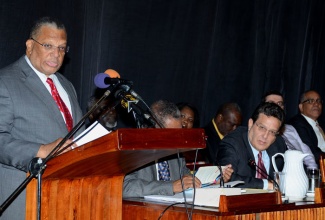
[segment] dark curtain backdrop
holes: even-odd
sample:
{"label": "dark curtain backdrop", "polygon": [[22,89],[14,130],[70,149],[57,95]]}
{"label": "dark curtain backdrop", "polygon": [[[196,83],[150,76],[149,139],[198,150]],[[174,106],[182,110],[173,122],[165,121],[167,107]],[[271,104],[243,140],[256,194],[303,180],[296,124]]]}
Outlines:
{"label": "dark curtain backdrop", "polygon": [[325,22],[325,1],[321,0],[245,0],[133,0],[46,0],[13,0],[1,2],[0,9],[0,67],[6,66],[24,54],[26,41],[32,22],[42,16],[48,15],[57,17],[65,23],[68,31],[68,39],[71,50],[66,56],[65,64],[60,71],[75,85],[81,106],[85,112],[88,99],[95,89],[93,79],[96,74],[111,68],[119,72],[121,77],[134,81],[133,89],[139,93],[149,104],[158,99],[166,99],[176,102],[184,101],[193,103],[199,110],[201,117],[201,125],[206,124],[214,115],[219,105],[229,101],[238,102],[244,112],[244,125],[263,94],[270,89],[278,89],[286,95],[288,119],[298,112],[297,108],[299,96],[306,89],[316,89],[325,98],[324,84],[325,42],[324,26]]}

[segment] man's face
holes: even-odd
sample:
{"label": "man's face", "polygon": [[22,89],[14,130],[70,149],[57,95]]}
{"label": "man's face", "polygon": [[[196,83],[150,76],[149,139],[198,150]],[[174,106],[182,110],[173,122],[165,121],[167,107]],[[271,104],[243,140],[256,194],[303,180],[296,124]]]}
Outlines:
{"label": "man's face", "polygon": [[284,110],[284,104],[283,97],[279,95],[273,94],[272,95],[268,95],[265,99],[265,102],[271,103],[275,103],[276,104]]}
{"label": "man's face", "polygon": [[182,128],[182,122],[181,118],[177,119],[176,119],[172,117],[168,117],[165,121],[164,119],[164,124],[165,128]]}
{"label": "man's face", "polygon": [[242,122],[242,117],[240,113],[235,111],[230,111],[228,114],[224,115],[219,114],[216,119],[216,124],[221,134],[225,136],[226,135],[237,128]]}
{"label": "man's face", "polygon": [[[299,108],[300,112],[301,113],[312,119],[316,121],[321,114],[322,110],[322,106],[321,99],[320,95],[316,92],[315,91],[311,91],[306,93],[303,101],[299,104]],[[309,100],[311,101],[308,101]]]}
{"label": "man's face", "polygon": [[39,33],[35,38],[35,40],[42,44],[49,44],[53,46],[51,50],[47,50],[46,48],[34,41],[34,40],[30,39],[26,41],[26,48],[27,46],[26,53],[27,57],[29,58],[33,66],[39,71],[43,73],[48,76],[58,71],[62,64],[64,57],[65,53],[58,50],[57,46],[62,46],[66,47],[67,42],[67,38],[66,34],[64,30],[60,30],[50,26],[42,26]]}
{"label": "man's face", "polygon": [[[107,127],[110,127],[116,123],[117,119],[117,114],[116,110],[112,104],[109,99],[104,99],[99,105],[93,112],[93,113],[89,115],[89,121],[92,123],[97,120]],[[96,102],[98,101],[97,99]]]}
{"label": "man's face", "polygon": [[280,120],[272,116],[266,116],[265,114],[261,113],[260,112],[258,119],[253,124],[253,120],[249,119],[248,127],[249,129],[248,134],[248,138],[251,144],[256,150],[261,151],[268,149],[271,144],[275,141],[277,132],[280,128],[281,124]]}

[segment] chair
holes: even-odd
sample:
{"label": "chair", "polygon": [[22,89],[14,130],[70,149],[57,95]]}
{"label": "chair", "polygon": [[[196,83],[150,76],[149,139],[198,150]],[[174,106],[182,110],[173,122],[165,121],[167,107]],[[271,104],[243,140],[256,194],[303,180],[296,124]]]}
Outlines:
{"label": "chair", "polygon": [[325,180],[325,153],[322,153],[320,156],[319,162],[320,174],[321,182],[319,188],[315,188],[315,203],[324,203],[325,201],[325,192],[324,188]]}

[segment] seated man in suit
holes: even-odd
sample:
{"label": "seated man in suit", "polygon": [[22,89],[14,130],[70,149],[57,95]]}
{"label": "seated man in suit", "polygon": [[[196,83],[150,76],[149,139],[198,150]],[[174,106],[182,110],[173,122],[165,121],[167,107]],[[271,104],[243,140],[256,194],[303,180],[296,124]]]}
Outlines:
{"label": "seated man in suit", "polygon": [[312,152],[319,166],[319,162],[320,154],[325,151],[325,146],[324,133],[322,128],[322,124],[319,123],[318,119],[322,112],[322,105],[323,101],[317,91],[310,90],[303,93],[300,98],[300,102],[299,107],[300,113],[293,117],[289,122],[297,131],[300,137],[305,144],[308,145]]}
{"label": "seated man in suit", "polygon": [[[163,158],[156,163],[151,163],[125,176],[123,187],[123,197],[142,197],[146,195],[172,195],[181,192],[186,189],[193,187],[193,182],[196,187],[201,187],[201,182],[196,177],[193,181],[193,176],[188,174],[190,174],[190,170],[186,167],[184,158],[177,158],[177,155],[166,158]],[[155,117],[166,128],[182,128],[180,111],[175,104],[164,100],[160,100],[152,104],[151,109]],[[229,181],[230,178],[233,171],[230,165],[224,170],[223,174],[225,182]],[[162,169],[167,167],[167,171]],[[180,176],[183,176],[181,182]]]}
{"label": "seated man in suit", "polygon": [[[116,128],[117,124],[117,112],[115,108],[115,102],[108,97],[106,99],[101,102],[94,112],[91,113],[88,118],[89,122],[88,126],[97,121],[101,124],[108,130],[113,130]],[[91,96],[87,104],[87,109],[88,111],[100,100],[103,95],[107,90],[105,89],[96,88],[93,96]]]}
{"label": "seated man in suit", "polygon": [[[285,141],[278,134],[284,122],[284,111],[277,105],[273,103],[261,103],[255,110],[248,122],[248,127],[239,127],[224,138],[220,143],[217,158],[218,162],[222,165],[231,164],[234,172],[230,180],[241,180],[245,182],[245,184],[239,186],[246,188],[273,189],[273,183],[271,182],[266,174],[273,176],[273,167],[271,163],[271,157],[279,152],[284,153],[286,149]],[[283,165],[283,161],[281,157],[276,159],[278,169],[282,169]],[[249,163],[250,160],[255,160],[256,164],[262,169],[255,169],[255,166]]]}
{"label": "seated man in suit", "polygon": [[207,145],[205,150],[204,148],[205,155],[207,162],[212,164],[216,164],[216,157],[218,149],[219,142],[229,133],[237,128],[242,122],[242,115],[240,107],[237,103],[223,103],[219,108],[216,113],[215,117],[204,127],[205,133],[207,136]]}
{"label": "seated man in suit", "polygon": [[[295,128],[291,125],[287,124],[285,124],[281,135],[284,139],[288,148],[289,149],[302,151],[303,153],[307,153],[311,155],[305,157],[304,159],[304,163],[307,168],[317,168],[317,164],[314,156],[310,149],[301,139]],[[268,91],[262,98],[262,102],[271,102],[277,104],[284,110],[284,99],[283,94],[277,91]]]}

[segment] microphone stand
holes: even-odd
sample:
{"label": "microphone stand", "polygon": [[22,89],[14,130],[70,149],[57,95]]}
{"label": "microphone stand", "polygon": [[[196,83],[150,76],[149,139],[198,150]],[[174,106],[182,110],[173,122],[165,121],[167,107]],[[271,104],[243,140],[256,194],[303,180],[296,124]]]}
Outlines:
{"label": "microphone stand", "polygon": [[276,186],[276,187],[280,192],[281,193],[280,187],[276,181],[266,172],[257,165],[256,166],[256,162],[254,160],[250,159],[248,162],[249,166],[252,166],[250,167],[254,166],[255,167],[255,171],[257,167],[259,171],[261,174],[261,172],[267,176]]}
{"label": "microphone stand", "polygon": [[220,176],[221,174],[220,179],[220,188],[224,188],[224,180],[223,175],[222,168],[220,164],[218,164],[218,167],[220,171]]}
{"label": "microphone stand", "polygon": [[[128,109],[128,113],[129,112],[132,110],[135,114],[140,116],[150,122],[150,124],[154,126],[157,125],[161,128],[164,128],[163,124],[157,119],[154,116],[151,112],[148,113],[146,112],[137,104],[138,100],[129,100],[127,97],[128,94],[126,93],[130,91],[130,88],[127,86],[122,85],[121,88],[122,89],[117,90],[114,95],[116,98],[120,98],[121,101],[127,103],[127,106],[122,105],[123,107]],[[141,97],[140,101],[144,102]],[[138,127],[142,127],[138,124],[137,125]],[[150,108],[147,109],[150,111]]]}
{"label": "microphone stand", "polygon": [[112,86],[111,91],[109,88],[92,108],[88,111],[72,129],[62,140],[56,147],[54,147],[47,157],[43,159],[35,157],[31,161],[29,165],[29,170],[30,174],[5,201],[1,204],[0,209],[0,217],[7,207],[20,195],[20,194],[26,187],[32,179],[37,177],[38,181],[37,213],[38,213],[37,219],[40,220],[41,212],[41,177],[46,167],[46,163],[61,153],[66,149],[72,145],[73,143],[67,146],[60,150],[64,143],[74,135],[80,128],[88,117],[92,113],[98,108],[100,103],[110,95],[112,91],[116,88],[118,84]]}

